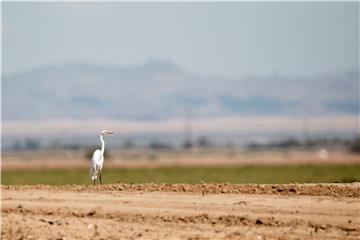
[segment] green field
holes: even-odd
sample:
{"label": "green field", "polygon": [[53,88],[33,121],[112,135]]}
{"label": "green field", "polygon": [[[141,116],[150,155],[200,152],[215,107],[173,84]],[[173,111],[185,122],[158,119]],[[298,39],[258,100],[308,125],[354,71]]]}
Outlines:
{"label": "green field", "polygon": [[[238,166],[194,167],[196,166],[180,167],[137,168],[131,168],[103,169],[103,183],[115,183],[119,182],[124,183],[199,183],[225,182],[234,183],[292,183],[296,182],[301,183],[314,183],[347,182],[360,181],[360,165],[354,164],[352,165],[305,165],[263,166],[256,165]],[[59,169],[45,169],[43,170],[23,170],[3,171],[1,179],[3,184],[47,184],[52,185],[75,184],[91,184],[87,169],[75,169],[71,170]]]}

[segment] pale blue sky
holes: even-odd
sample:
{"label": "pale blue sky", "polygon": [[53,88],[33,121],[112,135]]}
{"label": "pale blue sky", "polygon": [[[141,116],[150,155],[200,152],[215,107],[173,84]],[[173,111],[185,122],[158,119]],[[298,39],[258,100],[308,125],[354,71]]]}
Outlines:
{"label": "pale blue sky", "polygon": [[98,64],[125,65],[138,64],[154,59],[173,62],[193,74],[210,75],[214,74],[235,77],[242,77],[250,75],[264,76],[278,73],[290,76],[305,76],[351,70],[357,70],[359,66],[359,3],[318,3],[314,2],[298,3],[165,3],[42,3],[2,3],[2,52],[3,70],[6,75],[50,64],[62,64],[81,61]]}

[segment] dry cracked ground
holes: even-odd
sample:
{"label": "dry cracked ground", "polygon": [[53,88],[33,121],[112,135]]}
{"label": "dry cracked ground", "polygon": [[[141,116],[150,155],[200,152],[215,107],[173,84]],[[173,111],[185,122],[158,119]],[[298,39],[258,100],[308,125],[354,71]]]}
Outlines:
{"label": "dry cracked ground", "polygon": [[99,186],[48,186],[44,185],[32,186],[1,186],[2,194],[2,220],[1,239],[8,239],[252,239],[256,240],[271,239],[360,239],[360,182],[350,184],[297,184],[275,185],[235,184],[114,184]]}

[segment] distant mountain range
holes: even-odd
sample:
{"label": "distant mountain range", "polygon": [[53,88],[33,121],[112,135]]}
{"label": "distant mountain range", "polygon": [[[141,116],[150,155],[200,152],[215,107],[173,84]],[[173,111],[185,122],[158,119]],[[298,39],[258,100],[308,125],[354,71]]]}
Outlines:
{"label": "distant mountain range", "polygon": [[52,119],[61,118],[84,119],[94,118],[99,119],[162,119],[182,117],[186,109],[191,109],[192,115],[198,118],[230,116],[263,116],[269,115],[276,116],[280,115],[289,116],[319,115],[339,113],[354,114],[359,114],[359,75],[358,71],[352,71],[308,77],[288,77],[277,74],[266,77],[250,76],[246,78],[236,79],[218,76],[203,76],[190,73],[170,62],[158,61],[153,61],[142,64],[131,66],[103,66],[84,63],[76,63],[60,66],[46,66],[22,73],[2,76],[2,115],[4,120],[23,119]]}

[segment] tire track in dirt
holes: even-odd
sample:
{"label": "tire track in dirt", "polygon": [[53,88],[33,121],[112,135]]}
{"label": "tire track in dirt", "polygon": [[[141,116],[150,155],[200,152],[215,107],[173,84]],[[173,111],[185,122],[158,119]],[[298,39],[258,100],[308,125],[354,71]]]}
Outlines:
{"label": "tire track in dirt", "polygon": [[[280,220],[273,217],[269,217],[253,218],[246,216],[227,215],[213,216],[206,213],[191,216],[161,215],[132,214],[119,212],[117,213],[103,213],[93,210],[86,212],[80,212],[69,209],[56,211],[48,209],[25,209],[20,205],[15,208],[5,208],[1,210],[5,214],[14,213],[24,215],[55,216],[63,218],[66,217],[89,218],[104,219],[112,219],[119,222],[142,223],[164,223],[168,222],[175,223],[210,224],[213,225],[218,224],[228,226],[258,226],[281,227],[293,227],[295,226],[308,227],[316,229],[328,230],[334,228],[337,230],[348,232],[355,232],[360,233],[360,227],[339,226],[328,224],[319,224],[299,219],[293,219],[289,221]],[[51,225],[55,223],[59,223],[59,221],[48,221],[40,218],[39,221],[47,222]]]}

